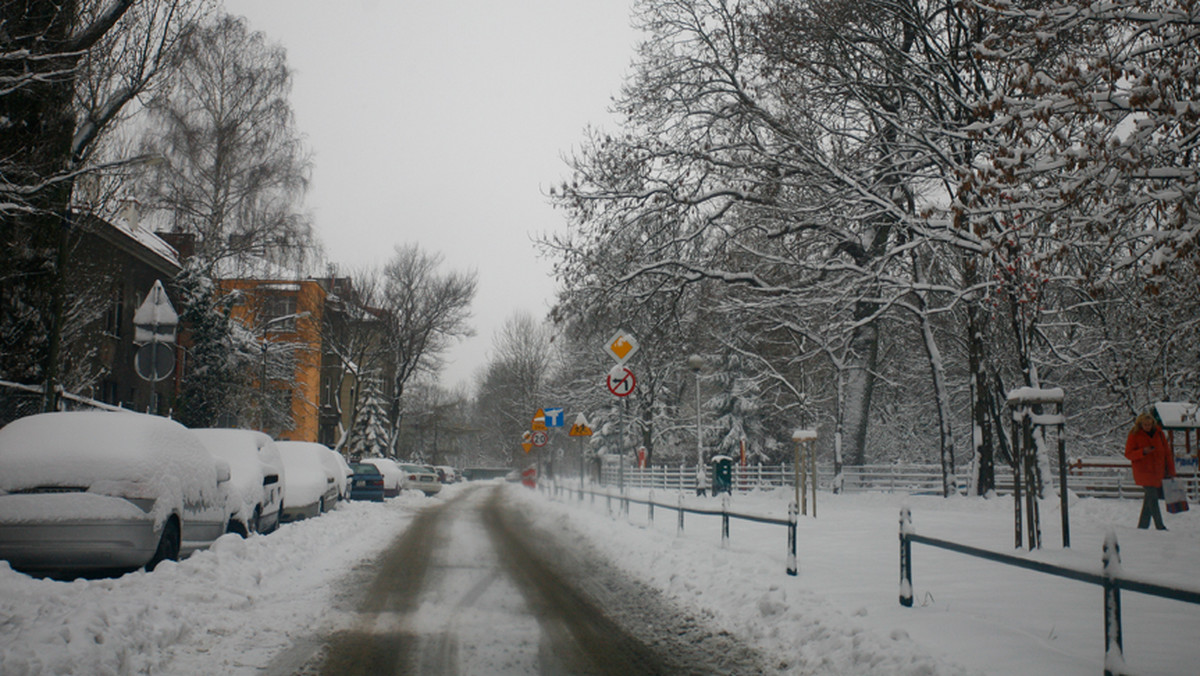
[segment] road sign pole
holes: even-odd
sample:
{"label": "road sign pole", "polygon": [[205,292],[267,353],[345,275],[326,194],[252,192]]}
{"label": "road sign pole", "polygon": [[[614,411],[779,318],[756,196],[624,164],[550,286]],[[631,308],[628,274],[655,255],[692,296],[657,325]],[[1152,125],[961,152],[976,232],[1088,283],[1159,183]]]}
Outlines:
{"label": "road sign pole", "polygon": [[620,462],[617,463],[617,488],[624,496],[625,490],[625,437],[629,435],[629,431],[625,426],[625,407],[625,401],[623,398],[620,402],[620,443],[617,444],[617,453],[620,454]]}
{"label": "road sign pole", "polygon": [[152,376],[150,388],[150,415],[157,415],[158,411],[158,393],[157,389],[158,377],[158,358],[152,359]]}

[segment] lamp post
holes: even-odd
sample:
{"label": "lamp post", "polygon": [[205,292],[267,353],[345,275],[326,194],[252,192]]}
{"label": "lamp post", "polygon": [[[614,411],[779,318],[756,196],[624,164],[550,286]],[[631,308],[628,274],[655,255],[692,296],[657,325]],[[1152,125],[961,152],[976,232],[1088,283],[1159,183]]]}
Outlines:
{"label": "lamp post", "polygon": [[689,367],[695,375],[696,405],[696,424],[697,458],[698,468],[703,465],[701,418],[700,375],[706,363],[703,357],[698,354],[692,354],[687,361]]}
{"label": "lamp post", "polygon": [[265,413],[268,345],[267,334],[269,327],[275,324],[304,318],[310,315],[310,311],[306,311],[276,317],[262,322],[261,349],[262,358],[261,363],[260,386],[259,416],[258,427],[260,431],[265,431]]}

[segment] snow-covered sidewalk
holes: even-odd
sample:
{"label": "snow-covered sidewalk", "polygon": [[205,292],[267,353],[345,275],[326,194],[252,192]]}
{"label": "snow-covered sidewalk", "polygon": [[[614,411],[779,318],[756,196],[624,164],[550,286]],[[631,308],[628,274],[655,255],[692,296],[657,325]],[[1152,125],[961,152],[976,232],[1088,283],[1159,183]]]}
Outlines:
{"label": "snow-covered sidewalk", "polygon": [[277,532],[244,540],[234,534],[221,537],[208,549],[179,562],[164,562],[152,573],[138,571],[118,578],[63,582],[30,578],[0,562],[0,674],[11,676],[50,674],[257,674],[294,642],[329,633],[341,620],[338,605],[339,582],[393,541],[428,500],[420,495],[407,494],[386,503],[345,503],[320,517],[284,525]]}
{"label": "snow-covered sidewalk", "polygon": [[[676,535],[676,512],[656,508],[653,526],[648,525],[645,505],[631,505],[628,522],[619,513],[616,499],[609,516],[605,499],[550,498],[527,490],[522,498],[545,525],[558,524],[569,536],[588,540],[621,567],[771,653],[784,674],[1004,674],[1089,675],[1102,674],[1104,655],[1103,595],[1100,587],[916,544],[913,548],[915,607],[899,605],[899,511],[910,506],[917,533],[1013,554],[1013,504],[1011,498],[978,499],[882,494],[818,495],[817,517],[801,517],[798,529],[799,576],[786,576],[786,528],[733,519],[728,549],[720,549],[720,518],[686,514],[683,538]],[[1126,577],[1200,591],[1200,514],[1167,515],[1169,533],[1133,529],[1141,502],[1083,499],[1070,504],[1072,549],[1061,548],[1060,515],[1054,500],[1041,503],[1044,549],[1031,555],[1040,560],[1099,574],[1104,535],[1110,527],[1119,538]],[[1131,673],[1173,675],[1189,672],[1200,660],[1195,628],[1200,625],[1200,606],[1127,592],[1122,595],[1125,659]],[[780,490],[733,496],[729,510],[784,519],[791,492]],[[719,509],[720,499],[685,495],[685,506]],[[678,494],[656,492],[655,501],[675,505]],[[646,490],[630,494],[645,500]]]}

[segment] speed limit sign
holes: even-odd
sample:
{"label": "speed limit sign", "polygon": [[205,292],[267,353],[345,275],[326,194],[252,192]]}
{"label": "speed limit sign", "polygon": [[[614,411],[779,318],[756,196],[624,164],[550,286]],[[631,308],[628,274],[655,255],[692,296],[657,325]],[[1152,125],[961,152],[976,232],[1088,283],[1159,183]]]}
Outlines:
{"label": "speed limit sign", "polygon": [[544,430],[533,431],[531,438],[531,442],[535,447],[544,447],[548,441],[548,432]]}

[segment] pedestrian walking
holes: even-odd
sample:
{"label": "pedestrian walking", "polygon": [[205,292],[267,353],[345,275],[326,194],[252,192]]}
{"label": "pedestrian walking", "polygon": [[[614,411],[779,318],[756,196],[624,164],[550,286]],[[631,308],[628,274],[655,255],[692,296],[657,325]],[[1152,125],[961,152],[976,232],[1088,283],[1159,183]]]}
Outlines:
{"label": "pedestrian walking", "polygon": [[1125,450],[1126,457],[1131,461],[1134,480],[1144,491],[1143,502],[1138,523],[1138,529],[1146,529],[1152,519],[1157,530],[1166,530],[1158,503],[1162,496],[1162,482],[1165,477],[1174,477],[1176,473],[1173,454],[1164,432],[1152,414],[1147,412],[1139,415],[1128,435]]}

